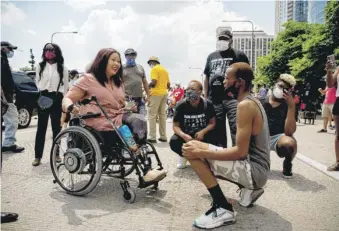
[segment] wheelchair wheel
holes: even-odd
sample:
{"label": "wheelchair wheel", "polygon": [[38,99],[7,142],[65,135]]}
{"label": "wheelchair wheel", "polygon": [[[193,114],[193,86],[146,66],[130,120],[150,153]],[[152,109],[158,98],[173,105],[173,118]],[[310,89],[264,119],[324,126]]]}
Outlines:
{"label": "wheelchair wheel", "polygon": [[[113,177],[121,177],[121,178],[125,177],[129,175],[134,171],[135,167],[133,161],[131,157],[132,153],[131,152],[128,148],[124,147],[119,147],[118,149],[117,147],[117,151],[121,153],[118,158],[112,158],[108,157],[106,158],[105,164],[106,165],[104,169],[105,173]],[[123,165],[125,169],[124,171],[125,171],[123,176],[121,176],[121,165]],[[107,159],[108,158],[110,158],[111,159]]]}
{"label": "wheelchair wheel", "polygon": [[134,202],[136,198],[136,194],[135,193],[131,188],[127,188],[123,195],[125,201],[129,203],[133,203]]}
{"label": "wheelchair wheel", "polygon": [[[76,126],[71,126],[60,132],[54,141],[52,146],[50,158],[51,169],[55,180],[67,193],[78,196],[82,196],[91,192],[96,186],[100,180],[102,169],[102,154],[98,142],[92,134],[87,129]],[[63,162],[59,163],[56,162],[56,156],[59,154]]]}

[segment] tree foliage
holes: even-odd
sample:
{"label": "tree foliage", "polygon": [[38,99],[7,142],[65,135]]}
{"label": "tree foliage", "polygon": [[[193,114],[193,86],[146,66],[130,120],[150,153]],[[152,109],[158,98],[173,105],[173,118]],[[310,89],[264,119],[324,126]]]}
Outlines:
{"label": "tree foliage", "polygon": [[276,81],[280,74],[285,73],[290,73],[295,76],[298,82],[309,82],[313,85],[317,83],[325,74],[325,70],[326,57],[331,54],[339,55],[339,1],[332,0],[327,3],[325,10],[325,24],[310,24],[303,22],[296,22],[290,21],[284,24],[285,29],[279,33],[276,39],[272,42],[270,54],[266,56],[258,58],[257,63],[256,78],[255,82],[266,81],[265,83],[270,84]]}

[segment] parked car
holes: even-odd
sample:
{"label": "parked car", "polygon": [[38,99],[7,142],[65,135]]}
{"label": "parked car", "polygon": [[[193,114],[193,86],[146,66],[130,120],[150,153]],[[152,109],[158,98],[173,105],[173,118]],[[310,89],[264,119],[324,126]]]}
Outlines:
{"label": "parked car", "polygon": [[34,71],[26,71],[25,73],[34,80],[35,80],[36,74],[36,72]]}
{"label": "parked car", "polygon": [[29,126],[31,122],[31,117],[36,114],[37,104],[37,100],[39,96],[39,91],[36,85],[34,80],[25,73],[21,72],[12,72],[14,82],[15,86],[14,103],[17,107],[19,116],[18,115],[19,123],[18,128],[25,128]]}

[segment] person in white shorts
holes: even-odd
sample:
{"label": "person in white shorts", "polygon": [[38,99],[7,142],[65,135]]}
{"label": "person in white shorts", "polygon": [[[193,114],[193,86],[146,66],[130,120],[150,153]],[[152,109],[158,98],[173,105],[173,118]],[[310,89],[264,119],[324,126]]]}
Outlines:
{"label": "person in white shorts", "polygon": [[227,224],[235,222],[235,213],[232,205],[226,199],[217,181],[215,176],[218,176],[236,184],[241,188],[241,197],[239,202],[242,206],[247,207],[254,203],[264,192],[263,187],[267,181],[267,175],[270,169],[269,140],[269,131],[267,119],[265,112],[259,101],[256,100],[250,93],[252,82],[254,77],[252,69],[247,63],[240,62],[233,64],[227,69],[224,82],[224,86],[227,94],[231,92],[238,100],[237,113],[237,129],[235,146],[230,148],[224,148],[205,143],[198,141],[190,141],[183,145],[183,154],[188,160],[191,166],[201,180],[207,188],[212,197],[213,201],[212,208],[198,218],[194,220],[194,225],[200,228],[215,228]]}

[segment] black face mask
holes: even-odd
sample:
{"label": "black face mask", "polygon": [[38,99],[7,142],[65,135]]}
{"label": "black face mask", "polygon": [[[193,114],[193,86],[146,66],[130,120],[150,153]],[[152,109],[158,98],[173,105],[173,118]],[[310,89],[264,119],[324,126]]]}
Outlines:
{"label": "black face mask", "polygon": [[230,97],[234,99],[237,99],[239,91],[240,90],[236,88],[236,82],[233,82],[235,83],[231,86],[225,89],[225,95],[226,93],[227,97]]}

